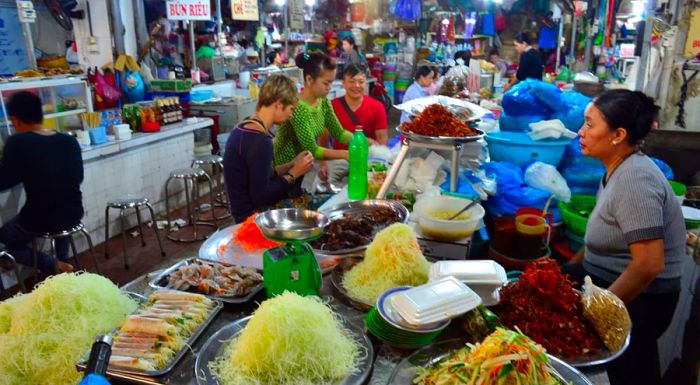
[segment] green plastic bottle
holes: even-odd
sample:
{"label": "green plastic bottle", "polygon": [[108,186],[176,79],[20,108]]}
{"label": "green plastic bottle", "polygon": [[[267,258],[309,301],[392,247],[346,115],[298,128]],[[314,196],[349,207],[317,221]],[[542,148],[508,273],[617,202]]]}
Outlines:
{"label": "green plastic bottle", "polygon": [[367,139],[364,134],[362,126],[356,126],[354,133],[349,143],[349,165],[348,188],[348,197],[352,200],[361,200],[366,199],[368,188],[368,156],[369,144]]}

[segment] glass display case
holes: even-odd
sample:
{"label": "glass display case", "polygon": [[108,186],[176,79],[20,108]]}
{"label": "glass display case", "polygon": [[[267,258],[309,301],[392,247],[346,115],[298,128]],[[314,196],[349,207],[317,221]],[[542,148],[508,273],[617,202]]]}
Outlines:
{"label": "glass display case", "polygon": [[11,123],[7,117],[6,103],[13,93],[27,91],[37,94],[42,100],[42,106],[44,114],[44,128],[63,131],[81,127],[79,114],[93,111],[92,93],[85,77],[75,76],[63,76],[39,79],[26,79],[0,83],[0,149],[4,141],[12,132]]}

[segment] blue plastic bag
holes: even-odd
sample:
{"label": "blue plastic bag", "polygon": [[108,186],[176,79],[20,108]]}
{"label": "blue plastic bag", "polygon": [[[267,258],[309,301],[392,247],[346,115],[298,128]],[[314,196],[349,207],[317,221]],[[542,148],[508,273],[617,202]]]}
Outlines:
{"label": "blue plastic bag", "polygon": [[512,163],[506,162],[490,162],[482,164],[482,167],[485,171],[487,175],[495,178],[497,185],[497,191],[502,191],[519,188],[524,184],[524,174],[520,167]]}
{"label": "blue plastic bag", "polygon": [[581,194],[584,190],[586,194],[593,195],[596,193],[599,188],[600,183],[605,173],[605,168],[602,163],[598,165],[591,163],[579,161],[576,161],[571,164],[561,169],[561,173],[571,190],[573,194]]}
{"label": "blue plastic bag", "polygon": [[554,111],[561,111],[564,107],[564,103],[561,90],[554,84],[536,80],[532,80],[530,83],[530,93],[534,95],[538,100],[546,105]]}
{"label": "blue plastic bag", "polygon": [[663,161],[660,159],[654,157],[650,157],[653,162],[657,165],[664,175],[666,179],[670,180],[674,179],[674,175],[673,171],[668,164]]}
{"label": "blue plastic bag", "polygon": [[508,115],[503,111],[499,119],[499,127],[501,131],[520,132],[527,132],[531,131],[529,124],[532,123],[536,123],[545,120],[547,120],[547,116],[543,115],[529,115],[519,116],[513,117]]}
{"label": "blue plastic bag", "polygon": [[550,118],[553,119],[558,119],[562,121],[565,127],[572,131],[576,132],[580,129],[584,122],[584,113],[586,108],[592,99],[582,94],[575,91],[569,91],[561,94],[561,97],[563,105],[561,110],[553,112]]}
{"label": "blue plastic bag", "polygon": [[503,112],[510,116],[539,115],[549,116],[552,111],[548,106],[537,99],[530,91],[530,82],[524,81],[517,84],[504,94],[502,101]]}

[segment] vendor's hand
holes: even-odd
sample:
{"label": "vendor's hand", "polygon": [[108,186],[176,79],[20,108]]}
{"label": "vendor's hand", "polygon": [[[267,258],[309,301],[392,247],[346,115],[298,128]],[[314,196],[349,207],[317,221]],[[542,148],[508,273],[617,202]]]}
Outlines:
{"label": "vendor's hand", "polygon": [[289,172],[295,179],[300,177],[310,171],[313,166],[314,158],[312,154],[308,151],[304,151],[295,157],[293,164]]}
{"label": "vendor's hand", "polygon": [[371,146],[376,145],[380,145],[380,143],[376,140],[372,138],[367,138],[368,140],[369,145]]}
{"label": "vendor's hand", "polygon": [[299,160],[311,155],[311,152],[307,150],[303,150],[305,151],[301,151],[291,162],[292,166],[293,165]]}
{"label": "vendor's hand", "polygon": [[329,171],[327,161],[321,161],[318,173],[318,176],[321,181],[328,181],[329,173]]}

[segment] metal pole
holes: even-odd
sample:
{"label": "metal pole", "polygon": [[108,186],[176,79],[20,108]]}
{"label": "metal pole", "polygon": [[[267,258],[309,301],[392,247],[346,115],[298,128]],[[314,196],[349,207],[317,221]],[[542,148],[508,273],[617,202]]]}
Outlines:
{"label": "metal pole", "polygon": [[144,1],[137,0],[133,0],[132,5],[134,13],[134,19],[138,49],[138,53],[146,43],[148,39],[150,31],[149,32],[146,23],[146,19]]}
{"label": "metal pole", "polygon": [[[112,27],[114,46],[117,55],[126,53],[125,50],[125,44],[124,40],[125,30],[121,15],[120,0],[111,0],[108,4],[110,11],[111,16],[110,23]],[[86,2],[88,13],[90,12],[89,4],[90,3]]]}
{"label": "metal pole", "polygon": [[575,58],[576,33],[577,23],[577,20],[575,9],[572,15],[572,29],[570,45],[570,54],[571,58]]}
{"label": "metal pole", "polygon": [[31,68],[36,70],[37,68],[36,57],[35,57],[33,40],[31,30],[29,23],[21,23],[25,42],[25,47],[27,51],[28,63]]}
{"label": "metal pole", "polygon": [[288,46],[289,37],[288,20],[288,4],[289,0],[286,0],[283,7],[284,17],[285,42],[285,55],[289,57]]}
{"label": "metal pole", "polygon": [[194,21],[190,20],[188,21],[189,25],[189,34],[191,50],[191,57],[192,62],[191,65],[191,71],[193,71],[197,69],[196,62],[195,42]]}
{"label": "metal pole", "polygon": [[224,47],[222,38],[223,24],[221,5],[221,0],[217,0],[216,3],[217,30],[217,40],[220,53],[221,57],[225,56],[223,50]]}
{"label": "metal pole", "polygon": [[651,45],[652,30],[653,26],[654,6],[654,0],[649,0],[647,3],[647,7],[645,17],[645,25],[644,32],[641,55],[637,69],[637,78],[634,86],[634,90],[644,91],[646,84],[645,83],[648,62]]}
{"label": "metal pole", "polygon": [[560,67],[561,46],[561,41],[563,34],[563,16],[559,21],[559,28],[556,43],[557,41],[556,63],[555,72],[558,71],[559,65]]}

